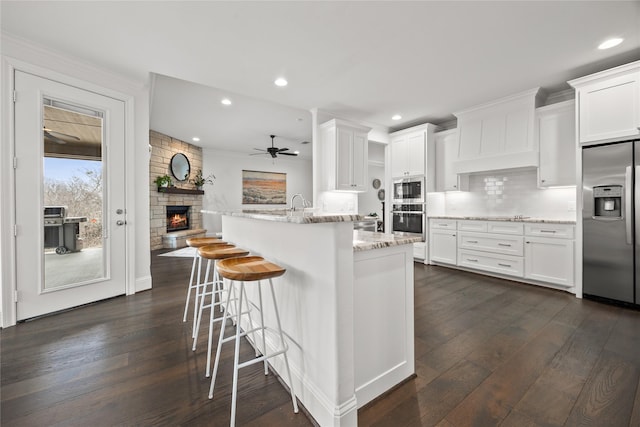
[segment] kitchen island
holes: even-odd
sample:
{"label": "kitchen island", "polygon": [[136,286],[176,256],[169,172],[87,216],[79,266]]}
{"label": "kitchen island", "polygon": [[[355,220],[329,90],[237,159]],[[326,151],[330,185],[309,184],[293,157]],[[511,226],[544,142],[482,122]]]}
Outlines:
{"label": "kitchen island", "polygon": [[[286,274],[274,281],[283,328],[289,340],[289,357],[295,391],[301,402],[321,426],[357,426],[357,409],[414,374],[413,243],[416,238],[353,230],[353,222],[362,218],[358,215],[319,215],[302,211],[294,212],[280,211],[266,211],[202,212],[208,214],[221,214],[223,239],[287,268]],[[273,358],[271,367],[280,374],[285,371],[281,358]],[[273,314],[267,311],[265,315],[266,325],[274,324]],[[254,301],[258,294],[248,286],[248,298]],[[267,334],[267,347],[276,347]]]}

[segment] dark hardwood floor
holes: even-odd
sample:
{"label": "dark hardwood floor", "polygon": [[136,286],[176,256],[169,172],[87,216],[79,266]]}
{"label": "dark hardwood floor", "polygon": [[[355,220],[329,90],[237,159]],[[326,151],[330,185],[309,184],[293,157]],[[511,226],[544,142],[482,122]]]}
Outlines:
{"label": "dark hardwood floor", "polygon": [[[640,426],[640,311],[577,299],[569,294],[444,268],[415,265],[416,377],[358,412],[360,426]],[[232,345],[225,345],[214,400],[207,399],[209,381],[203,376],[207,347],[204,332],[196,353],[190,351],[190,324],[180,322],[191,259],[152,255],[153,290],[126,297],[121,297],[3,329],[0,336],[1,384],[0,422],[2,426],[65,426],[229,425],[231,389]],[[263,376],[260,364],[241,370],[237,425],[270,426],[294,426],[314,424],[303,414],[293,414],[288,394],[273,375]],[[242,357],[252,357],[247,343],[241,347]]]}

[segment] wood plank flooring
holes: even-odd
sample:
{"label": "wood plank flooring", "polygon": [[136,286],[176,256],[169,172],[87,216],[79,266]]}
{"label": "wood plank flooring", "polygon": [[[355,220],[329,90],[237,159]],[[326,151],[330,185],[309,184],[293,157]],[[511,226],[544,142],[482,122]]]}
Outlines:
{"label": "wood plank flooring", "polygon": [[[415,264],[416,355],[417,377],[359,411],[359,426],[640,426],[640,311],[578,299],[565,293],[445,268]],[[185,292],[191,258],[157,257],[161,250],[152,254],[153,290],[135,295],[120,297],[3,329],[0,336],[1,384],[0,425],[5,426],[172,426],[225,425],[229,424],[231,391],[232,345],[223,346],[221,369],[213,401],[206,398],[210,381],[203,376],[206,359],[206,338],[203,330],[196,353],[191,351],[191,323],[181,323]],[[289,394],[273,375],[263,376],[260,364],[241,370],[237,424],[256,426],[306,426],[315,424],[302,413],[293,414]],[[247,343],[241,347],[242,357],[251,358],[251,350]]]}

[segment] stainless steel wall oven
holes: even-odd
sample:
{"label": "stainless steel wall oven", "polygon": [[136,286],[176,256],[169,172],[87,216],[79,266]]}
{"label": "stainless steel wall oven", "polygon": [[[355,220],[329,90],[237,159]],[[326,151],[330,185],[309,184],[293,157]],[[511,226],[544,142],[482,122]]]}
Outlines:
{"label": "stainless steel wall oven", "polygon": [[392,230],[394,234],[420,236],[424,242],[426,235],[426,205],[423,203],[407,203],[403,204],[394,204],[392,211]]}

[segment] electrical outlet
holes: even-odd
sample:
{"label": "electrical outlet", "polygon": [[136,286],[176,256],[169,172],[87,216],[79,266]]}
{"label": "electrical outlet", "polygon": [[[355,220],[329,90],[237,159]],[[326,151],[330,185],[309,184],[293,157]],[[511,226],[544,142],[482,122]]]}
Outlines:
{"label": "electrical outlet", "polygon": [[568,211],[571,212],[575,212],[576,210],[576,201],[572,200],[568,201]]}

